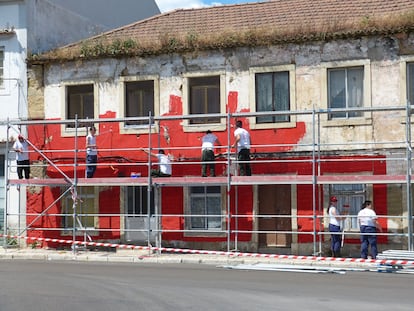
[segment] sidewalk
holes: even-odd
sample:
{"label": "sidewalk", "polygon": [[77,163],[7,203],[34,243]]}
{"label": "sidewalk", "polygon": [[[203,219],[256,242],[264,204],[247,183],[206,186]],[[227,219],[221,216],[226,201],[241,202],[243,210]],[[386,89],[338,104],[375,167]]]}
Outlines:
{"label": "sidewalk", "polygon": [[256,265],[276,265],[280,268],[280,265],[297,266],[316,267],[365,270],[375,269],[379,265],[380,261],[369,260],[367,261],[356,259],[315,257],[309,256],[291,256],[288,258],[254,257],[254,255],[269,256],[276,256],[278,255],[252,254],[251,258],[249,254],[241,253],[235,253],[234,255],[177,253],[168,253],[156,254],[148,250],[126,249],[116,249],[116,251],[101,251],[79,250],[75,252],[71,251],[42,249],[31,249],[27,248],[21,249],[7,248],[9,249],[0,248],[0,259],[7,260],[13,259],[26,260],[65,261],[106,262],[141,263],[153,263],[166,264],[171,263],[176,264],[180,263],[185,264],[204,264],[226,266],[237,266]]}

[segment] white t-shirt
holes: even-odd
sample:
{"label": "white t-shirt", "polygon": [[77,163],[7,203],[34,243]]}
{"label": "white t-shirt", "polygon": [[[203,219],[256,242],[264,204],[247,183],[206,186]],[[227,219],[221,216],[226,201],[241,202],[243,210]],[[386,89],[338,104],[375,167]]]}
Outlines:
{"label": "white t-shirt", "polygon": [[365,208],[361,210],[360,210],[358,214],[358,221],[361,227],[362,226],[369,226],[376,227],[375,221],[377,218],[375,211],[369,208]]}
{"label": "white t-shirt", "polygon": [[240,138],[237,144],[237,148],[238,152],[242,149],[250,149],[250,135],[248,131],[242,128],[237,128],[234,132],[234,137],[236,137],[240,135]]}
{"label": "white t-shirt", "polygon": [[172,170],[170,160],[168,156],[164,154],[157,154],[157,156],[159,164],[159,169],[162,173],[170,175],[172,174]]}
{"label": "white t-shirt", "polygon": [[[337,220],[336,216],[339,216],[338,215],[338,214],[337,210],[335,206],[330,206],[329,211],[329,218],[330,216],[329,224],[334,224],[332,225],[340,226],[340,222]],[[336,212],[336,215],[335,217],[334,212]]]}
{"label": "white t-shirt", "polygon": [[22,142],[21,142],[18,140],[14,142],[13,149],[18,149],[23,151],[21,152],[16,152],[16,160],[19,161],[29,160],[29,156],[28,149],[29,145],[28,144],[25,140]]}
{"label": "white t-shirt", "polygon": [[93,145],[93,147],[87,147],[87,155],[97,155],[96,140],[96,136],[94,136],[90,134],[88,134],[86,138],[86,146],[91,145]]}
{"label": "white t-shirt", "polygon": [[217,136],[211,133],[204,135],[202,139],[202,150],[213,150],[215,142],[217,141]]}

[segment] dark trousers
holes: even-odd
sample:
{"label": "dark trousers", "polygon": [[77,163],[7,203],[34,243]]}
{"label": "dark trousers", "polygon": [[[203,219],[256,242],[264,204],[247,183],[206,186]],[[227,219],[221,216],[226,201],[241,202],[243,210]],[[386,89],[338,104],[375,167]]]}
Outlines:
{"label": "dark trousers", "polygon": [[171,175],[170,174],[166,174],[162,172],[158,169],[155,169],[151,170],[151,176],[156,177],[171,177]]}
{"label": "dark trousers", "polygon": [[86,177],[88,178],[92,178],[96,170],[97,156],[98,155],[87,155],[86,161],[87,165],[86,170]]}
{"label": "dark trousers", "polygon": [[329,231],[332,233],[331,238],[331,249],[334,257],[339,257],[342,255],[340,255],[342,239],[341,231],[340,227],[332,224],[329,224]]}
{"label": "dark trousers", "polygon": [[239,163],[239,168],[240,176],[251,176],[251,169],[249,161],[250,161],[250,150],[248,149],[241,149],[238,153],[238,161],[242,161],[245,163]]}
{"label": "dark trousers", "polygon": [[210,171],[210,176],[215,176],[215,159],[213,150],[207,150],[207,149],[202,151],[202,162],[211,162],[209,163],[202,163],[202,176],[205,177],[207,176],[207,167],[209,167]]}
{"label": "dark trousers", "polygon": [[363,235],[361,235],[361,258],[367,259],[368,255],[368,250],[370,244],[371,247],[371,255],[372,259],[376,259],[377,253],[378,255],[377,246],[377,238],[375,233],[377,232],[376,227],[368,226],[361,226],[360,231],[361,229],[361,233],[366,233]]}
{"label": "dark trousers", "polygon": [[30,161],[28,160],[23,160],[21,161],[17,161],[17,169],[18,177],[19,179],[23,179],[23,172],[24,174],[25,179],[30,179]]}

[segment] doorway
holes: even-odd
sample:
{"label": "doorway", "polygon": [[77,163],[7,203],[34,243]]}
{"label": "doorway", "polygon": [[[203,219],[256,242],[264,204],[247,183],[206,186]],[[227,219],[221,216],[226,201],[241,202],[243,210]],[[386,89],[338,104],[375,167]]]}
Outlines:
{"label": "doorway", "polygon": [[291,185],[262,185],[258,187],[259,213],[261,216],[259,219],[259,231],[265,231],[259,234],[259,248],[282,248],[291,247],[292,237],[291,233],[292,228],[291,213]]}
{"label": "doorway", "polygon": [[125,239],[127,243],[136,244],[143,244],[152,243],[156,240],[157,232],[157,218],[155,214],[154,194],[153,187],[148,196],[148,187],[144,186],[127,186],[125,193],[126,214],[125,219]]}

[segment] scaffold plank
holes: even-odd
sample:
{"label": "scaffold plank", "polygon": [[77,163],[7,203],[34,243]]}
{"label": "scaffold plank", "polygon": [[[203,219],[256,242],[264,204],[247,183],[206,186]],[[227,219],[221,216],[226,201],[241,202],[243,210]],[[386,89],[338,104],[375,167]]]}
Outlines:
{"label": "scaffold plank", "polygon": [[33,186],[66,186],[71,184],[70,182],[63,178],[47,178],[43,179],[37,178],[34,178],[30,179],[9,179],[8,182],[9,185]]}
{"label": "scaffold plank", "polygon": [[[325,175],[321,176],[303,175],[253,175],[251,176],[231,176],[230,181],[230,185],[256,185],[279,184],[311,184],[315,182],[317,184],[356,184],[360,183],[369,184],[403,184],[407,182],[407,175]],[[163,186],[180,186],[203,185],[224,185],[228,184],[229,180],[227,176],[211,177],[188,176],[182,177],[159,177],[151,178],[152,184]],[[148,177],[105,177],[101,178],[78,178],[75,185],[82,186],[144,186],[148,185],[149,181]],[[75,184],[74,180],[71,181],[64,178],[46,178],[44,179],[35,178],[31,179],[11,179],[7,181],[11,185],[42,186],[66,186]],[[409,182],[414,183],[412,179]]]}
{"label": "scaffold plank", "polygon": [[237,185],[249,185],[255,184],[259,185],[274,184],[312,184],[312,175],[254,175],[250,176],[232,176],[232,184]]}
{"label": "scaffold plank", "polygon": [[371,184],[402,184],[407,182],[407,175],[323,175],[316,177],[318,184],[356,184],[360,183]]}
{"label": "scaffold plank", "polygon": [[82,186],[144,186],[148,185],[148,178],[146,177],[104,177],[102,178],[79,178],[77,182],[77,185]]}
{"label": "scaffold plank", "polygon": [[171,177],[153,178],[153,183],[158,185],[173,186],[181,186],[202,185],[224,185],[228,183],[228,179],[226,176],[214,177],[187,176],[183,177]]}

